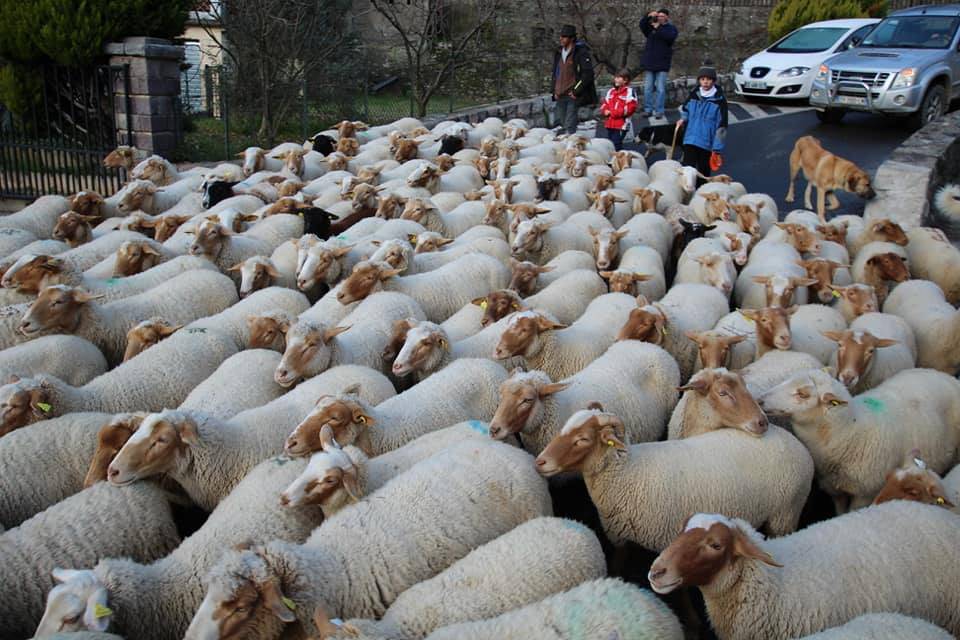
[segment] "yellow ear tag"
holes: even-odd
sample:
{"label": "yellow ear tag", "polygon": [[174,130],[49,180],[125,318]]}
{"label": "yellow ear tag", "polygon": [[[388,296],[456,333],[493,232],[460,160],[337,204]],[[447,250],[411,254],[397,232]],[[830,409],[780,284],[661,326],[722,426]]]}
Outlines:
{"label": "yellow ear tag", "polygon": [[832,292],[832,296],[835,298],[840,298],[841,296],[840,292],[833,290]]}
{"label": "yellow ear tag", "polygon": [[943,497],[937,497],[936,502],[936,504],[940,505],[944,505],[945,503],[945,501]]}
{"label": "yellow ear tag", "polygon": [[663,336],[667,336],[669,332],[668,331],[665,326],[660,328],[661,333]]}
{"label": "yellow ear tag", "polygon": [[49,413],[51,410],[51,405],[47,403],[38,402],[36,406],[42,411],[45,413]]}
{"label": "yellow ear tag", "polygon": [[840,402],[836,400],[831,400],[830,402],[832,406],[839,406],[840,404]]}
{"label": "yellow ear tag", "polygon": [[613,440],[607,440],[606,442],[608,446],[612,447],[615,444]]}
{"label": "yellow ear tag", "polygon": [[441,348],[446,349],[448,348],[448,345],[446,340],[445,339],[441,339],[439,342]]}
{"label": "yellow ear tag", "polygon": [[408,239],[410,243],[415,245],[417,242],[417,236],[414,234],[408,234]]}
{"label": "yellow ear tag", "polygon": [[99,619],[113,614],[110,608],[98,603],[94,608],[94,618]]}
{"label": "yellow ear tag", "polygon": [[283,603],[286,607],[292,611],[294,611],[297,609],[297,605],[293,600],[286,596],[283,596],[281,599]]}
{"label": "yellow ear tag", "polygon": [[517,310],[520,308],[518,304],[516,303],[512,303],[511,307],[515,310]]}
{"label": "yellow ear tag", "polygon": [[358,419],[357,422],[360,424],[366,424],[366,417],[361,415]]}
{"label": "yellow ear tag", "polygon": [[484,299],[479,305],[482,310],[486,310],[488,308],[488,304],[486,300]]}

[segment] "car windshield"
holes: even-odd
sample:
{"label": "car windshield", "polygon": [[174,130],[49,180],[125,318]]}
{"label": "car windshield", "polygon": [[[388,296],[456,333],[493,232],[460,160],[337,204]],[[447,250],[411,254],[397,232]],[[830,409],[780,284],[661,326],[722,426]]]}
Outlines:
{"label": "car windshield", "polygon": [[836,43],[849,30],[846,28],[813,27],[800,29],[792,33],[768,48],[768,52],[777,53],[812,53],[826,51]]}
{"label": "car windshield", "polygon": [[952,16],[903,16],[886,18],[863,40],[859,47],[926,49],[944,49],[950,46],[960,18]]}

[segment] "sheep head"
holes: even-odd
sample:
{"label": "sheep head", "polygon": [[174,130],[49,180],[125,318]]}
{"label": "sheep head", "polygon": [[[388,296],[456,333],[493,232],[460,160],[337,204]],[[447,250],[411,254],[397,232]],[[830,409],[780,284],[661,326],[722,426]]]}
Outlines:
{"label": "sheep head", "polygon": [[7,270],[0,281],[3,287],[15,289],[22,293],[37,293],[44,287],[59,283],[66,269],[65,265],[62,259],[52,256],[27,254],[17,259]]}
{"label": "sheep head", "polygon": [[636,283],[651,280],[653,276],[636,272],[617,270],[612,271],[600,271],[599,275],[608,281],[609,292],[616,292],[625,293],[632,296],[638,295]]}
{"label": "sheep head", "polygon": [[913,449],[907,455],[901,467],[889,471],[885,477],[885,484],[872,504],[879,504],[892,500],[909,500],[943,507],[947,509],[954,509],[956,496],[952,496],[944,485],[941,477],[935,472],[927,467],[926,463],[922,460],[918,449]]}
{"label": "sheep head", "polygon": [[98,431],[97,449],[96,448],[84,480],[84,488],[88,488],[98,482],[107,480],[107,471],[110,463],[120,450],[133,434],[148,414],[140,412],[141,413],[125,413],[116,415]]}
{"label": "sheep head", "polygon": [[777,222],[776,226],[784,232],[786,242],[795,248],[798,252],[819,255],[821,248],[821,244],[819,239],[815,232],[802,224]]}
{"label": "sheep head", "polygon": [[[829,372],[821,369],[813,369],[795,375],[773,388],[765,392],[758,400],[760,405],[768,415],[789,417],[793,419],[795,428],[798,418],[805,422],[809,419],[820,421],[826,412],[840,410],[852,401],[852,396],[842,383],[834,379]],[[829,431],[829,424],[823,423],[822,428]]]}
{"label": "sheep head", "polygon": [[271,286],[276,279],[281,276],[269,258],[264,256],[253,256],[228,268],[229,272],[239,272],[241,277],[239,296],[242,300],[254,292]]}
{"label": "sheep head", "polygon": [[515,313],[510,319],[493,352],[493,358],[500,360],[516,356],[530,357],[539,352],[541,334],[548,331],[566,328],[566,325],[557,322],[538,311],[527,310]]}
{"label": "sheep head", "polygon": [[149,241],[143,240],[141,241],[125,241],[117,250],[114,264],[113,277],[131,276],[149,269],[160,263],[162,259],[162,253]]}
{"label": "sheep head", "polygon": [[848,329],[843,331],[825,331],[821,334],[838,344],[837,353],[837,379],[849,389],[853,389],[864,375],[868,372],[877,349],[899,344],[897,340],[893,339],[880,338],[866,331]]}
{"label": "sheep head", "polygon": [[337,151],[351,157],[356,156],[359,151],[359,142],[356,138],[342,137],[338,140],[335,149]]}
{"label": "sheep head", "polygon": [[843,287],[828,285],[832,296],[841,301],[840,309],[849,323],[855,318],[866,313],[879,311],[879,303],[874,286],[858,283]]}
{"label": "sheep head", "polygon": [[70,198],[70,210],[85,216],[93,218],[92,222],[97,221],[101,219],[101,206],[104,202],[103,197],[98,193],[91,191],[79,191]]}
{"label": "sheep head", "polygon": [[494,415],[489,424],[489,432],[492,439],[503,440],[512,434],[520,433],[529,426],[538,424],[542,418],[544,399],[568,387],[570,382],[552,383],[548,375],[541,371],[525,372],[516,368],[507,380],[501,383],[499,390],[499,402]]}
{"label": "sheep head", "polygon": [[67,333],[73,333],[81,322],[81,308],[89,302],[103,297],[103,295],[92,295],[80,289],[61,285],[51,285],[41,290],[37,298],[24,315],[18,327],[18,331],[29,338],[44,330],[56,330]]}
{"label": "sheep head", "polygon": [[419,323],[420,321],[414,318],[394,320],[391,328],[391,332],[386,345],[381,353],[381,360],[385,363],[392,363],[399,353],[405,342],[408,331]]}
{"label": "sheep head", "polygon": [[145,417],[108,466],[107,479],[113,485],[122,486],[172,470],[188,452],[190,447],[200,444],[200,437],[197,423],[183,411],[166,410]]}
{"label": "sheep head", "polygon": [[845,265],[829,260],[822,258],[813,258],[815,259],[803,260],[796,263],[805,268],[809,278],[815,280],[812,284],[808,285],[809,291],[813,293],[821,304],[829,304],[833,299],[833,292],[830,286],[833,281],[834,275],[839,268],[849,268],[849,265]]}
{"label": "sheep head", "polygon": [[130,172],[136,162],[139,152],[136,147],[121,145],[106,155],[103,161],[103,166],[109,168],[123,168]]}
{"label": "sheep head", "polygon": [[407,199],[392,193],[386,196],[380,196],[375,215],[376,217],[386,219],[393,219],[399,217],[403,210]]}
{"label": "sheep head", "polygon": [[504,207],[513,213],[510,225],[510,232],[516,234],[520,224],[525,221],[535,219],[539,216],[544,214],[551,213],[551,209],[532,203],[520,203],[516,204],[508,204]]}
{"label": "sheep head", "polygon": [[308,505],[320,505],[327,519],[351,502],[358,502],[362,496],[360,473],[356,465],[339,447],[333,438],[332,431],[328,426],[321,430],[322,451],[314,453],[305,469],[280,495],[280,503],[287,508],[295,508]]}
{"label": "sheep head", "polygon": [[618,333],[617,340],[638,340],[655,344],[661,345],[668,332],[669,319],[663,307],[657,303],[649,304],[644,296],[640,295],[636,298],[638,306],[630,311],[627,321]]}
{"label": "sheep head", "polygon": [[331,431],[335,440],[343,445],[354,444],[363,448],[359,443],[365,439],[365,430],[375,423],[371,410],[365,402],[359,398],[359,387],[355,385],[334,396],[324,396],[319,399],[315,407],[294,430],[286,440],[285,451],[289,456],[300,457],[323,449],[322,436],[325,427]]}
{"label": "sheep head", "polygon": [[302,319],[289,326],[285,333],[286,341],[286,348],[274,374],[274,381],[282,387],[290,387],[303,377],[309,377],[322,372],[329,366],[332,353],[330,342],[339,334],[349,330],[349,326],[328,328],[325,324]]}
{"label": "sheep head", "polygon": [[206,257],[211,260],[215,260],[221,252],[225,244],[234,233],[229,229],[215,220],[205,219],[195,230],[189,230],[185,232],[194,234],[195,238],[189,249],[190,255]]}
{"label": "sheep head", "polygon": [[514,258],[521,259],[528,255],[537,254],[543,249],[543,236],[552,225],[552,223],[535,220],[529,220],[520,223],[517,229],[516,235],[511,245],[511,253]]}
{"label": "sheep head", "polygon": [[677,388],[679,392],[693,392],[710,406],[710,412],[703,412],[712,416],[710,424],[699,425],[706,430],[712,430],[720,428],[730,428],[739,429],[755,437],[761,437],[768,429],[767,417],[749,391],[742,377],[737,372],[731,372],[724,368],[705,368],[694,375],[687,384]]}
{"label": "sheep head", "polygon": [[832,223],[816,225],[816,231],[821,234],[824,240],[834,242],[842,246],[846,246],[847,226],[846,222],[834,222]]}
{"label": "sheep head", "polygon": [[146,211],[150,210],[152,206],[153,197],[159,190],[158,186],[147,180],[131,180],[122,190],[117,206],[118,211],[125,213],[129,213],[139,209]]}
{"label": "sheep head", "polygon": [[127,341],[123,359],[124,362],[134,357],[179,330],[184,325],[171,325],[165,320],[161,318],[152,318],[141,322],[130,329],[126,335]]}
{"label": "sheep head", "polygon": [[400,239],[389,239],[384,241],[376,240],[370,242],[377,247],[370,259],[372,261],[381,261],[385,262],[395,269],[399,269],[406,273],[408,269],[414,253],[414,249],[408,241]]}
{"label": "sheep head", "polygon": [[705,201],[704,209],[707,221],[711,222],[715,220],[722,220],[726,221],[731,219],[729,203],[718,193],[714,192],[709,192],[702,195]]}
{"label": "sheep head", "polygon": [[243,160],[241,167],[244,176],[248,177],[259,171],[263,170],[265,166],[266,156],[265,150],[259,147],[249,147],[235,155]]}
{"label": "sheep head", "polygon": [[756,239],[760,239],[761,228],[759,222],[759,207],[755,208],[748,204],[730,204],[729,207],[736,214],[736,221],[742,232],[748,233]]}
{"label": "sheep head", "polygon": [[161,157],[157,155],[153,155],[144,160],[133,169],[130,175],[133,180],[147,180],[159,186],[169,185],[174,179],[174,176],[170,175],[169,170],[170,165]]}
{"label": "sheep head", "polygon": [[112,618],[112,611],[107,607],[108,597],[107,587],[96,575],[93,570],[79,570],[54,568],[51,573],[56,583],[47,596],[45,611],[36,631],[36,637],[45,637],[60,632],[80,632],[84,631],[105,632]]}
{"label": "sheep head", "polygon": [[759,546],[756,533],[744,522],[727,518],[721,515],[700,513],[688,518],[680,535],[656,558],[649,571],[648,578],[652,589],[659,594],[668,594],[681,587],[709,585],[724,570],[739,563],[755,561],[776,567],[782,566]]}
{"label": "sheep head", "polygon": [[610,269],[618,259],[620,251],[618,242],[628,234],[628,229],[623,229],[619,230],[607,229],[597,230],[591,226],[587,229],[593,239],[594,256],[596,260],[597,269]]}
{"label": "sheep head", "polygon": [[409,198],[400,216],[401,219],[415,221],[427,227],[430,223],[429,218],[432,216],[438,216],[439,212],[433,203],[422,198]]}
{"label": "sheep head", "polygon": [[783,307],[789,306],[793,300],[795,290],[799,287],[804,287],[817,284],[817,280],[813,278],[786,276],[779,274],[753,276],[751,281],[764,286],[766,304],[770,306]]}
{"label": "sheep head", "polygon": [[632,191],[634,198],[632,205],[632,212],[635,214],[649,212],[656,212],[657,205],[662,194],[656,190],[645,188],[637,188]]}
{"label": "sheep head", "polygon": [[432,371],[437,367],[444,354],[450,347],[450,342],[446,332],[437,324],[426,321],[418,321],[413,318],[409,318],[405,321],[407,329],[405,333],[404,341],[397,354],[391,368],[391,372],[396,376],[401,377],[415,372]]}
{"label": "sheep head", "polygon": [[297,272],[297,287],[302,291],[308,291],[321,282],[332,284],[340,275],[342,268],[340,260],[346,256],[355,245],[349,245],[337,246],[329,242],[317,242],[307,248],[303,262]]}
{"label": "sheep head", "polygon": [[890,252],[873,255],[866,262],[867,270],[872,271],[872,275],[878,279],[885,281],[904,282],[910,278],[910,272],[907,263],[907,258],[896,253]]}
{"label": "sheep head", "polygon": [[60,413],[51,413],[56,409],[50,406],[53,401],[52,394],[52,387],[49,381],[41,377],[33,378],[20,378],[14,375],[7,380],[7,384],[0,388],[0,437],[13,431]]}
{"label": "sheep head", "polygon": [[525,297],[533,294],[536,289],[537,279],[540,274],[555,270],[555,266],[542,266],[526,261],[520,261],[510,258],[510,264],[512,273],[510,282],[508,288],[517,292],[520,296]]}
{"label": "sheep head", "polygon": [[713,330],[700,332],[686,331],[685,336],[697,344],[700,360],[704,368],[719,368],[727,366],[732,346],[746,340],[747,336],[743,335],[728,335]]}
{"label": "sheep head", "polygon": [[401,274],[400,270],[394,269],[384,262],[361,261],[355,265],[353,271],[340,285],[340,289],[337,294],[338,301],[344,305],[364,299],[372,293],[382,288],[383,281]]}
{"label": "sheep head", "polygon": [[625,426],[619,417],[611,413],[604,412],[602,408],[589,408],[575,413],[568,419],[559,432],[538,456],[535,461],[536,469],[541,476],[548,477],[567,471],[583,471],[592,467],[609,451],[615,451],[618,455],[626,452],[628,443]]}
{"label": "sheep head", "polygon": [[159,217],[154,224],[154,239],[158,242],[163,242],[172,237],[179,227],[191,219],[193,217],[189,215],[166,214]]}
{"label": "sheep head", "polygon": [[250,334],[250,349],[267,349],[282,352],[285,348],[285,335],[292,321],[290,317],[284,312],[272,312],[268,314],[247,316],[246,321]]}
{"label": "sheep head", "polygon": [[744,309],[740,310],[741,315],[749,321],[755,324],[758,347],[758,356],[769,349],[788,350],[792,347],[792,336],[790,330],[790,318],[798,309],[797,305],[788,308],[778,307],[767,307],[760,309]]}
{"label": "sheep head", "polygon": [[478,306],[484,311],[481,321],[481,325],[485,327],[498,321],[512,313],[526,309],[526,305],[516,292],[509,290],[498,290],[490,293],[486,296],[474,299],[471,303]]}

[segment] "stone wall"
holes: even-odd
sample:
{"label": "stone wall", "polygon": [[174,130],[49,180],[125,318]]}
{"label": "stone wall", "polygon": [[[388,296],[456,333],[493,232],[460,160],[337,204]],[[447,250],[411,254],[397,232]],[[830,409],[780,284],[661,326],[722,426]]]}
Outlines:
{"label": "stone wall", "polygon": [[124,96],[124,79],[118,78],[114,88],[117,131],[133,130],[133,145],[147,152],[167,156],[173,152],[179,139],[180,119],[177,112],[178,107],[177,100],[180,90],[180,63],[183,57],[183,48],[163,39],[143,37],[130,37],[123,41],[106,45],[106,53],[110,55],[110,65],[129,65],[129,96]]}
{"label": "stone wall", "polygon": [[864,215],[867,219],[888,217],[908,228],[927,224],[946,229],[955,240],[960,236],[956,221],[943,219],[931,206],[932,199],[937,189],[944,184],[960,182],[960,112],[954,112],[926,126],[912,135],[899,147],[879,167],[873,180],[878,197],[867,203]]}

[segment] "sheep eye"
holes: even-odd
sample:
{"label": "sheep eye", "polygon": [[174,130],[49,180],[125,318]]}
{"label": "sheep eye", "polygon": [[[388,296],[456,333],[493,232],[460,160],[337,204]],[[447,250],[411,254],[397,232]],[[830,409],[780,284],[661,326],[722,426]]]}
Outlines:
{"label": "sheep eye", "polygon": [[715,542],[710,542],[712,543],[709,543],[710,548],[716,551],[720,551],[721,549],[721,545]]}
{"label": "sheep eye", "polygon": [[717,393],[722,397],[727,397],[730,395],[727,391],[723,390],[721,390]]}
{"label": "sheep eye", "polygon": [[63,618],[63,623],[68,624],[74,624],[78,622],[82,616],[82,612],[73,615],[68,617]]}

